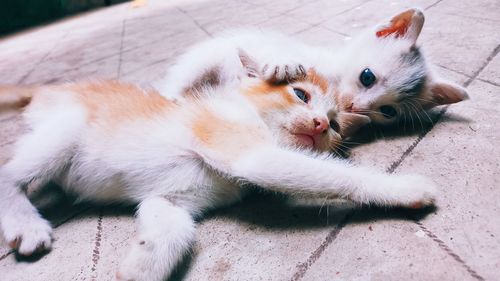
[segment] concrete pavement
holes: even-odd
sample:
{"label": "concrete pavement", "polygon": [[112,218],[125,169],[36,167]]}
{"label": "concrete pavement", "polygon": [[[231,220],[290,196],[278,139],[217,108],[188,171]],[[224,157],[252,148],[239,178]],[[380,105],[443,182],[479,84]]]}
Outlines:
{"label": "concrete pavement", "polygon": [[[441,0],[406,1],[344,0],[329,1],[291,0],[185,1],[149,0],[145,6],[135,9],[126,3],[86,13],[0,39],[0,84],[38,84],[90,78],[115,78],[147,85],[163,75],[169,63],[189,45],[207,38],[227,27],[247,25],[278,30],[314,44],[341,44],[361,29],[373,25],[407,7],[419,6],[425,9],[426,21],[420,40],[440,74],[468,88],[472,100],[437,110],[439,121],[431,128],[398,134],[377,131],[372,142],[354,147],[351,158],[356,162],[397,173],[418,173],[431,177],[440,187],[437,209],[426,215],[403,210],[312,208],[290,208],[275,196],[256,194],[241,204],[211,213],[199,223],[197,241],[190,256],[178,268],[173,280],[500,280],[500,132],[497,128],[500,118],[500,0],[463,1]],[[36,261],[17,260],[4,241],[0,240],[0,281],[65,280],[111,280],[135,233],[132,209],[83,205],[72,206],[64,201],[45,211],[56,227],[53,251]],[[0,118],[0,164],[10,156],[13,142],[23,129],[16,115]]]}

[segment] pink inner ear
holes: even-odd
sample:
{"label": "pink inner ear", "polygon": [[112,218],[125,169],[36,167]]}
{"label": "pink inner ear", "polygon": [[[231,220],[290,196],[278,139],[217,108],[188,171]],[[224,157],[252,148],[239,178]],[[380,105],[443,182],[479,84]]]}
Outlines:
{"label": "pink inner ear", "polygon": [[391,19],[390,26],[384,28],[376,32],[376,36],[379,37],[386,37],[390,35],[395,34],[395,37],[398,38],[405,35],[411,23],[412,18],[414,13],[414,10],[409,10],[398,15]]}

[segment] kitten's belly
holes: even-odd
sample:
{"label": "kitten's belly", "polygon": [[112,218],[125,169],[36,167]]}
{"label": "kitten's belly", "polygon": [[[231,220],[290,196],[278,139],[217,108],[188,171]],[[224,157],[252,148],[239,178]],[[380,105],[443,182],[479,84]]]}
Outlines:
{"label": "kitten's belly", "polygon": [[59,178],[58,183],[66,192],[76,195],[79,200],[84,200],[100,202],[117,202],[138,203],[149,196],[161,196],[175,204],[185,206],[191,213],[197,213],[210,209],[231,204],[240,200],[245,193],[243,189],[233,181],[227,180],[200,163],[194,160],[184,161],[175,161],[169,164],[167,170],[164,165],[157,167],[146,167],[142,169],[124,170],[116,170],[103,163],[93,161],[89,163],[81,162],[73,163]]}

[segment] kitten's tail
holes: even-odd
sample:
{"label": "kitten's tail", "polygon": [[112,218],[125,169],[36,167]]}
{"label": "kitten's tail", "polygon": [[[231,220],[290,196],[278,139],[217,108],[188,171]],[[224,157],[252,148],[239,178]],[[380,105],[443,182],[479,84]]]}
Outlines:
{"label": "kitten's tail", "polygon": [[0,86],[0,112],[22,109],[30,103],[34,93],[34,88],[30,87],[16,86]]}

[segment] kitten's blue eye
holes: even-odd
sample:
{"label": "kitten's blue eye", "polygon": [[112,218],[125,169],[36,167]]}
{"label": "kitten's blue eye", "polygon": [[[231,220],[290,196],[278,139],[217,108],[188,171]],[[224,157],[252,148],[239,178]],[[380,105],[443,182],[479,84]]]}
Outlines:
{"label": "kitten's blue eye", "polygon": [[365,68],[361,73],[359,79],[362,85],[367,88],[372,86],[375,83],[376,79],[376,78],[372,71],[368,68]]}
{"label": "kitten's blue eye", "polygon": [[385,106],[381,106],[379,110],[383,115],[385,118],[390,119],[394,118],[397,114],[397,110],[393,107],[388,105],[383,105]]}
{"label": "kitten's blue eye", "polygon": [[300,89],[296,88],[293,89],[298,98],[302,100],[303,102],[308,103],[309,99],[309,98],[308,94],[304,91]]}

